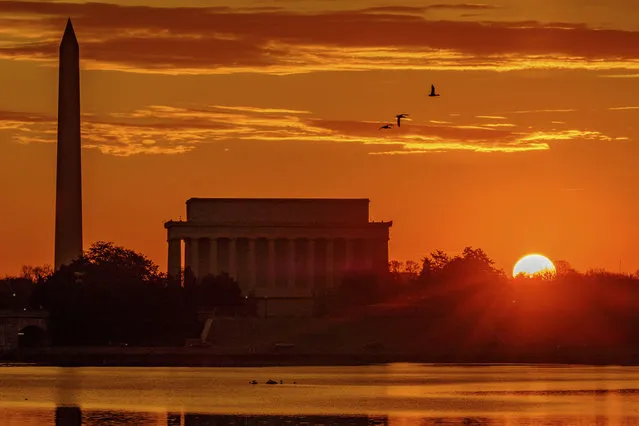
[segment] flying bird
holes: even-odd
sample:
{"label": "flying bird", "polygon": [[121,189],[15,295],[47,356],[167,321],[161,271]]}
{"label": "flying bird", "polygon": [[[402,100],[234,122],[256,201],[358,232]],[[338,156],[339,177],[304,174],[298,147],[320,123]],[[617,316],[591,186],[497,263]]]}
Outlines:
{"label": "flying bird", "polygon": [[429,97],[433,97],[440,96],[440,94],[436,93],[435,88],[435,87],[432,83],[431,86],[431,91],[429,95]]}
{"label": "flying bird", "polygon": [[393,124],[386,124],[382,126],[377,130],[387,129],[391,129],[393,126]]}
{"label": "flying bird", "polygon": [[398,127],[401,127],[401,119],[409,116],[409,114],[402,113],[397,115],[396,114],[397,122]]}

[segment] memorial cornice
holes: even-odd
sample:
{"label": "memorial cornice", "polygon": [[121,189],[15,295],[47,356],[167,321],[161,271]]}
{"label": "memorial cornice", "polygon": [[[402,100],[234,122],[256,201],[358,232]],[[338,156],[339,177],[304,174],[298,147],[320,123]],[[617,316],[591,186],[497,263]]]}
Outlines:
{"label": "memorial cornice", "polygon": [[272,224],[241,222],[206,222],[184,221],[176,221],[170,220],[164,223],[164,228],[178,227],[201,228],[205,227],[226,228],[321,228],[350,229],[378,227],[392,227],[392,221],[375,221],[362,224],[336,223],[294,223]]}
{"label": "memorial cornice", "polygon": [[391,222],[370,223],[363,225],[337,225],[331,226],[323,224],[322,226],[312,225],[283,225],[227,224],[210,224],[186,222],[167,222],[165,226],[168,232],[167,239],[205,238],[216,239],[220,238],[277,239],[388,239]]}

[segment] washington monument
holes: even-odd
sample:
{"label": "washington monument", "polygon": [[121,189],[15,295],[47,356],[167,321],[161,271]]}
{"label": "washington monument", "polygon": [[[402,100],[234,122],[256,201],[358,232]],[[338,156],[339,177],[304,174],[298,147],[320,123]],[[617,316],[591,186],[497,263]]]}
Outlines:
{"label": "washington monument", "polygon": [[67,265],[82,254],[82,202],[81,157],[80,103],[79,47],[72,24],[69,18],[60,46],[59,59],[58,131],[57,138],[56,210],[55,227],[55,254],[54,264],[57,271],[62,265]]}

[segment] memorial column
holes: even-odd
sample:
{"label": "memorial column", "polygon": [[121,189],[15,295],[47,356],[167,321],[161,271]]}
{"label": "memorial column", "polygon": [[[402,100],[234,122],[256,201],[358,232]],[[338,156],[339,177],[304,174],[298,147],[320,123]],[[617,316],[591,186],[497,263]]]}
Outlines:
{"label": "memorial column", "polygon": [[276,264],[275,247],[275,239],[268,239],[268,288],[275,288],[276,268],[275,269]]}
{"label": "memorial column", "polygon": [[307,270],[307,288],[310,289],[312,293],[314,293],[315,271],[315,239],[308,239],[307,252],[307,258],[306,262]]}
{"label": "memorial column", "polygon": [[191,239],[190,250],[190,267],[194,277],[200,278],[199,263],[200,256],[199,247],[199,238],[195,238]]}
{"label": "memorial column", "polygon": [[256,287],[256,240],[252,238],[249,238],[248,241],[247,262],[248,266],[249,284],[249,292],[255,291]]}
{"label": "memorial column", "polygon": [[208,270],[208,274],[215,275],[219,274],[218,265],[218,242],[217,238],[209,238],[209,249]]}
{"label": "memorial column", "polygon": [[348,271],[354,269],[355,263],[353,256],[353,247],[354,243],[353,239],[347,238],[344,240],[345,244],[345,255],[343,271],[340,271],[343,276],[344,271]]}
{"label": "memorial column", "polygon": [[168,266],[167,271],[170,278],[175,279],[179,279],[181,270],[181,239],[178,238],[168,239]]}
{"label": "memorial column", "polygon": [[334,239],[326,239],[326,279],[327,289],[330,289],[334,287],[335,278],[334,273]]}
{"label": "memorial column", "polygon": [[229,274],[233,279],[237,280],[237,249],[236,238],[229,238]]}
{"label": "memorial column", "polygon": [[374,241],[370,239],[365,239],[363,245],[364,254],[363,265],[366,272],[371,272],[373,268],[373,258],[374,254],[373,245]]}
{"label": "memorial column", "polygon": [[192,268],[191,267],[191,239],[189,238],[185,238],[184,241],[185,248],[184,249],[185,254],[184,259],[184,270]]}
{"label": "memorial column", "polygon": [[295,239],[287,239],[287,268],[288,272],[287,277],[287,287],[291,288],[295,287],[296,276],[295,251],[296,243]]}

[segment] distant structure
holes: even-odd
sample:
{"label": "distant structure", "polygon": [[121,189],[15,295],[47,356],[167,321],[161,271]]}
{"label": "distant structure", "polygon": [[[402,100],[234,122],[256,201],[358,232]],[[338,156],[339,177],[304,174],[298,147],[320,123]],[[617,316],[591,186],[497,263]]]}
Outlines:
{"label": "distant structure", "polygon": [[336,285],[347,272],[381,273],[388,270],[388,250],[389,232],[392,222],[369,222],[369,199],[270,199],[192,198],[186,202],[187,212],[186,221],[166,221],[168,248],[168,272],[170,276],[179,277],[182,265],[181,241],[185,241],[185,254],[184,267],[197,277],[225,272],[238,281],[243,294],[261,298],[268,298],[271,311],[276,308],[274,299],[309,299]]}
{"label": "distant structure", "polygon": [[62,266],[71,262],[82,254],[82,202],[81,157],[80,104],[79,47],[72,24],[69,18],[60,46],[59,61],[58,131],[57,146],[55,244],[54,266],[56,270]]}
{"label": "distant structure", "polygon": [[47,341],[47,334],[48,328],[47,324],[49,315],[47,311],[0,310],[0,353],[12,350],[22,346],[29,346],[33,347],[44,346]]}

